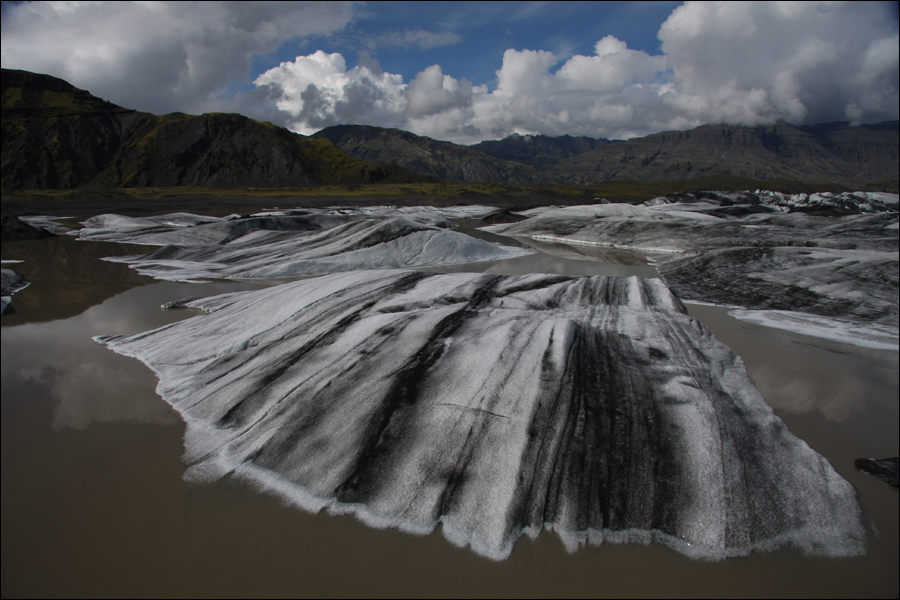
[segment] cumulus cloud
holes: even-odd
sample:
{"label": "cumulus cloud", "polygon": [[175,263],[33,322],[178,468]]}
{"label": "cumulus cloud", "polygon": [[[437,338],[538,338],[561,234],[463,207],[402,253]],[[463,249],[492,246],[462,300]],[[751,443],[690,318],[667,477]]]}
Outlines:
{"label": "cumulus cloud", "polygon": [[706,123],[758,125],[784,120],[797,124],[839,120],[864,121],[898,119],[898,34],[882,3],[773,3],[689,2],[677,8],[659,30],[663,54],[655,56],[629,49],[625,42],[608,35],[596,43],[593,56],[574,55],[561,65],[554,53],[542,50],[506,50],[493,92],[465,83],[458,88],[437,64],[418,74],[406,88],[396,80],[389,93],[395,94],[393,122],[407,118],[406,129],[465,143],[516,133],[629,137],[667,129],[684,129]]}
{"label": "cumulus cloud", "polygon": [[408,103],[406,113],[410,118],[419,118],[445,112],[453,109],[464,108],[472,104],[473,88],[471,82],[464,79],[459,81],[448,75],[444,75],[439,65],[433,65],[418,74],[405,90]]}
{"label": "cumulus cloud", "polygon": [[[611,132],[631,137],[661,124],[659,112],[673,113],[660,97],[663,84],[656,81],[665,67],[665,59],[628,49],[624,43],[609,35],[597,43],[595,56],[572,56],[553,74],[550,70],[560,61],[549,51],[507,50],[497,74],[497,85],[495,90],[444,74],[440,65],[433,65],[419,73],[406,85],[398,74],[374,73],[361,65],[348,70],[342,55],[318,52],[267,71],[256,80],[257,85],[276,85],[285,91],[277,106],[293,115],[292,128],[301,133],[313,132],[326,125],[341,123],[355,123],[401,127],[419,134],[466,143],[518,133],[596,135]],[[370,94],[365,103],[351,103],[348,98],[352,89],[367,88]],[[650,124],[642,129],[635,129],[638,122]]]}
{"label": "cumulus cloud", "polygon": [[[346,122],[398,126],[421,134],[466,143],[518,133],[557,135],[566,134],[626,138],[668,129],[685,129],[707,123],[761,125],[783,120],[797,124],[840,120],[867,121],[898,119],[898,34],[882,3],[771,3],[689,2],[677,8],[660,28],[662,55],[629,49],[624,41],[608,35],[596,43],[592,56],[576,55],[562,62],[550,51],[507,49],[493,91],[444,73],[440,65],[430,66],[406,85],[398,75],[346,71],[342,59],[331,62],[342,74],[319,79],[306,69],[301,77],[279,67],[278,77],[262,76],[257,82],[276,82],[287,91],[295,75],[303,88],[278,105],[291,112],[298,131],[310,131],[324,123]],[[369,102],[355,103],[346,100],[353,86],[369,87]],[[315,84],[317,93],[307,92],[311,104],[305,105],[300,93]],[[312,59],[298,56],[297,65]]]}
{"label": "cumulus cloud", "polygon": [[338,53],[327,54],[321,50],[307,56],[299,56],[294,61],[282,63],[259,76],[254,82],[256,86],[268,86],[281,94],[275,103],[280,110],[290,115],[290,123],[293,130],[303,134],[310,134],[328,126],[343,123],[376,124],[380,126],[400,125],[404,120],[402,115],[407,103],[404,96],[406,87],[400,75],[374,71],[366,66],[358,66],[348,70],[343,56]]}
{"label": "cumulus cloud", "polygon": [[2,66],[54,75],[121,105],[157,113],[208,111],[223,103],[220,98],[230,86],[248,83],[253,56],[273,52],[285,41],[302,36],[325,35],[341,29],[352,21],[354,7],[352,2],[174,2],[33,2],[4,10],[2,22]]}
{"label": "cumulus cloud", "polygon": [[884,3],[831,3],[825,2],[771,3],[691,2],[675,9],[658,34],[673,74],[669,77],[678,93],[670,97],[671,104],[686,116],[705,121],[718,121],[751,125],[771,123],[780,118],[793,123],[847,120],[849,109],[860,120],[897,119],[898,100],[898,36]]}
{"label": "cumulus cloud", "polygon": [[841,2],[688,2],[676,8],[660,28],[661,54],[651,56],[610,35],[597,41],[590,55],[557,54],[544,49],[507,49],[492,85],[477,85],[435,63],[406,82],[400,74],[385,72],[369,50],[396,48],[417,51],[460,43],[461,37],[452,31],[432,32],[414,28],[356,38],[359,65],[348,69],[344,55],[319,51],[283,63],[257,76],[252,87],[235,93],[225,91],[249,73],[251,56],[272,51],[290,37],[324,35],[343,29],[355,19],[353,4],[325,3],[114,3],[100,8],[92,3],[34,3],[3,12],[3,65],[56,74],[119,104],[155,112],[233,110],[281,124],[305,134],[342,122],[402,128],[424,135],[466,144],[516,133],[626,138],[672,129],[685,129],[708,123],[759,125],[784,120],[796,124],[843,120],[866,122],[898,119],[899,42],[896,19],[887,3]]}

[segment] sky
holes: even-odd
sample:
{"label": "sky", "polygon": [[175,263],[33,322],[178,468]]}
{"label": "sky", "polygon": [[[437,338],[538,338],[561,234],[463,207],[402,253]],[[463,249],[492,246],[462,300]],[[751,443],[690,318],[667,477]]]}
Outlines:
{"label": "sky", "polygon": [[570,135],[621,139],[715,123],[754,126],[784,121],[797,125],[836,121],[868,123],[899,119],[900,45],[897,2],[197,2],[155,2],[3,2],[2,7],[0,61],[3,67],[50,74],[121,106],[154,113],[236,112],[308,135],[335,124],[362,124],[398,128],[437,139],[466,144],[518,134]]}

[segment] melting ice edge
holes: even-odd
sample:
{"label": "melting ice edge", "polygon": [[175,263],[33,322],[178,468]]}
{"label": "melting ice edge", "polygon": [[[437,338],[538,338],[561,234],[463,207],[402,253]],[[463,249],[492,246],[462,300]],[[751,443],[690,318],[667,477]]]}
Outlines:
{"label": "melting ice edge", "polygon": [[694,558],[719,559],[790,544],[816,555],[862,555],[866,537],[855,489],[773,413],[736,357],[693,317],[661,281],[635,278],[438,274],[401,270],[345,272],[260,290],[181,302],[205,313],[143,334],[94,338],[118,353],[138,358],[158,374],[158,393],[185,418],[187,477],[210,481],[234,473],[307,509],[355,514],[368,524],[422,534],[441,526],[447,540],[494,559],[506,558],[522,533],[535,537],[544,528],[556,530],[569,550],[603,541],[660,542]]}

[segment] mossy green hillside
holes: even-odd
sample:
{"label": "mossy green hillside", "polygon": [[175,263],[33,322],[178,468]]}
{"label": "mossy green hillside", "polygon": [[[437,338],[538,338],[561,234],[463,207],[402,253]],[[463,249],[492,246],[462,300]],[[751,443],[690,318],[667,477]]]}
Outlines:
{"label": "mossy green hillside", "polygon": [[302,188],[316,185],[430,181],[430,178],[388,163],[373,164],[351,157],[326,140],[310,139],[279,127],[234,114],[215,113],[196,116],[178,113],[159,116],[121,108],[96,98],[56,78],[19,71],[3,70],[2,186],[5,191],[25,189],[72,189],[87,185],[111,188],[191,186],[222,188],[253,186]]}

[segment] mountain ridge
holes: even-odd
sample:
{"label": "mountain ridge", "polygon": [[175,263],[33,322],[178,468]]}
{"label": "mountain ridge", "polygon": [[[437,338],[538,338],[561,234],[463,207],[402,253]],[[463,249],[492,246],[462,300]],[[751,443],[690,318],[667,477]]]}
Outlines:
{"label": "mountain ridge", "polygon": [[[796,127],[783,121],[770,126],[751,127],[724,125],[703,125],[690,130],[667,131],[629,140],[515,135],[467,146],[438,141],[404,131],[363,125],[340,125],[326,128],[312,135],[329,139],[351,155],[364,160],[376,159],[399,164],[412,170],[446,180],[483,181],[522,185],[545,184],[586,185],[621,180],[650,181],[676,180],[707,176],[726,175],[762,180],[787,180],[855,186],[878,181],[897,181],[900,123],[894,122],[854,126],[843,122]],[[477,163],[478,168],[464,168]]]}
{"label": "mountain ridge", "polygon": [[537,167],[542,167],[579,154],[593,150],[600,146],[614,142],[613,140],[583,136],[574,137],[569,135],[557,136],[513,134],[500,140],[488,140],[469,146],[497,158],[515,161]]}
{"label": "mountain ridge", "polygon": [[896,121],[856,126],[843,122],[796,126],[781,122],[769,126],[751,127],[709,124],[685,131],[666,131],[624,141],[567,136],[515,135],[467,146],[420,136],[403,130],[361,125],[335,125],[308,136],[236,114],[212,113],[197,116],[177,113],[159,116],[120,107],[52,76],[2,69],[2,186],[3,190],[198,186],[214,188],[258,187],[277,188],[447,181],[498,183],[508,185],[587,185],[617,181],[641,182],[687,180],[699,177],[731,176],[759,180],[788,180],[811,184],[898,187],[900,124]]}
{"label": "mountain ridge", "polygon": [[329,140],[346,152],[358,159],[390,162],[422,174],[426,174],[445,181],[479,181],[520,185],[556,183],[531,165],[499,159],[473,148],[414,134],[403,130],[362,125],[335,125],[315,133],[312,137]]}
{"label": "mountain ridge", "polygon": [[212,113],[196,116],[178,113],[159,116],[119,107],[55,77],[3,68],[2,77],[2,189],[72,189],[88,185],[118,188],[157,186],[198,186],[227,188],[240,186],[307,187],[326,184],[409,183],[432,180],[428,177],[388,163],[372,163],[353,158],[326,140],[305,137],[274,125],[235,114]]}
{"label": "mountain ridge", "polygon": [[[616,179],[654,180],[679,179],[715,174],[732,175],[757,179],[789,179],[807,182],[850,183],[855,181],[897,178],[898,168],[898,122],[891,122],[854,128],[823,124],[839,134],[831,136],[827,131],[814,130],[818,126],[796,127],[782,121],[772,126],[756,127],[740,127],[725,125],[704,125],[691,130],[662,132],[602,146],[594,150],[560,161],[548,170],[565,183],[583,184]],[[822,144],[810,129],[817,132],[826,144]]]}

